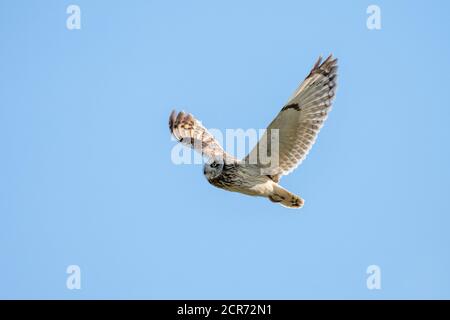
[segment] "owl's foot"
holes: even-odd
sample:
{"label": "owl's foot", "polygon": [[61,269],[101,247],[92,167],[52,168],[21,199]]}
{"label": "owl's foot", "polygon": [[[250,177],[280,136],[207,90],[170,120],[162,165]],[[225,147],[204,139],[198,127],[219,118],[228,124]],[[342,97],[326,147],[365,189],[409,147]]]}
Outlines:
{"label": "owl's foot", "polygon": [[301,208],[304,204],[304,200],[298,196],[294,194],[293,194],[288,191],[277,185],[277,186],[272,194],[268,196],[269,200],[276,203],[279,203],[285,207],[292,208]]}

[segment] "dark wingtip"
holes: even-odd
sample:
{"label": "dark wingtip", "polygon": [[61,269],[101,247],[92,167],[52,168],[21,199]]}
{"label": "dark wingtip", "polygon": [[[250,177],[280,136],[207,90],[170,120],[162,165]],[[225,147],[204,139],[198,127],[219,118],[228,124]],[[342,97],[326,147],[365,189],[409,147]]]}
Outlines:
{"label": "dark wingtip", "polygon": [[320,69],[323,69],[330,73],[330,70],[334,72],[337,70],[337,63],[338,59],[333,57],[333,54],[330,54],[326,59],[322,61],[322,56],[319,56],[318,60],[317,61],[314,65],[307,77],[308,77],[315,73],[316,72],[320,72]]}
{"label": "dark wingtip", "polygon": [[324,62],[325,64],[325,62],[331,65],[336,65],[338,61],[338,58],[335,58],[332,53],[328,56],[328,57]]}
{"label": "dark wingtip", "polygon": [[323,62],[319,60],[318,63],[316,63],[313,69],[319,68],[328,64],[335,64],[337,62],[337,58],[334,58],[332,53],[330,53],[326,59]]}
{"label": "dark wingtip", "polygon": [[313,70],[319,67],[321,63],[322,59],[322,55],[319,55],[319,56],[312,69]]}
{"label": "dark wingtip", "polygon": [[171,113],[169,117],[169,128],[172,132],[173,126],[174,124],[176,119],[176,115],[177,113],[175,109],[171,112]]}

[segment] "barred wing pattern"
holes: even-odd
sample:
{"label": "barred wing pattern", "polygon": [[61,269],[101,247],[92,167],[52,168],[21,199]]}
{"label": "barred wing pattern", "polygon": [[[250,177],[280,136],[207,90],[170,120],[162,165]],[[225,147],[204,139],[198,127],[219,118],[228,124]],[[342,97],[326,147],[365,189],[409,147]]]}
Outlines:
{"label": "barred wing pattern", "polygon": [[231,162],[237,160],[232,156],[225,152],[213,135],[208,132],[206,128],[204,128],[200,121],[194,118],[191,114],[187,114],[182,111],[178,113],[174,110],[169,117],[169,128],[174,137],[180,142],[207,157],[209,161],[220,161]]}
{"label": "barred wing pattern", "polygon": [[[323,63],[320,57],[306,78],[269,126],[256,147],[243,160],[247,162],[252,159],[258,159],[258,149],[270,151],[271,147],[272,129],[278,129],[279,153],[278,166],[270,172],[275,181],[278,181],[281,175],[286,175],[293,171],[305,158],[310,150],[316,139],[318,133],[327,117],[328,113],[331,109],[331,105],[335,94],[337,77],[337,60],[330,55]],[[260,144],[265,145],[260,149]]]}

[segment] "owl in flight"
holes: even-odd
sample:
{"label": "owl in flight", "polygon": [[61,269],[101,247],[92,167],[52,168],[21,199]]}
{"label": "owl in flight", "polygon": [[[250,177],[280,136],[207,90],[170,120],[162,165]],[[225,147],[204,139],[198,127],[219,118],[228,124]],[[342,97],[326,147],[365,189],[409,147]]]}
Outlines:
{"label": "owl in flight", "polygon": [[[268,127],[258,143],[244,159],[240,160],[225,152],[216,139],[207,131],[203,125],[190,114],[172,111],[169,120],[170,131],[177,140],[199,152],[208,159],[204,166],[204,174],[209,183],[219,188],[248,195],[265,197],[274,202],[289,208],[300,208],[305,203],[303,199],[285,189],[278,184],[281,176],[289,174],[303,161],[314,143],[318,134],[330,110],[335,93],[337,81],[337,60],[330,55],[324,62],[319,58],[308,75]],[[268,169],[267,164],[260,161],[263,148],[271,150],[275,135],[278,139],[276,151],[278,156],[276,164]]]}

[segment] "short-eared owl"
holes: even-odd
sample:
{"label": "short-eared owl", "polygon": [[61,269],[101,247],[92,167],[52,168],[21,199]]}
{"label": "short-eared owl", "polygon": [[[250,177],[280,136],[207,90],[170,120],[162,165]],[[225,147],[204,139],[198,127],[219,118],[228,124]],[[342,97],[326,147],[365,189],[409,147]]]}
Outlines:
{"label": "short-eared owl", "polygon": [[[281,177],[290,173],[299,165],[309,152],[330,110],[335,93],[337,80],[337,60],[330,55],[324,62],[319,58],[308,75],[276,117],[270,124],[258,143],[244,159],[239,160],[224,151],[216,139],[190,114],[172,112],[169,119],[169,128],[174,137],[180,142],[193,148],[207,158],[208,162],[204,166],[204,173],[209,183],[220,188],[249,195],[266,197],[272,201],[290,208],[299,208],[303,206],[304,200],[281,187],[278,183]],[[264,143],[268,151],[273,143],[272,132],[277,132],[277,150],[278,156],[276,166],[270,168],[270,172],[266,171],[267,167],[261,163],[258,151]],[[250,159],[256,159],[253,163]]]}

